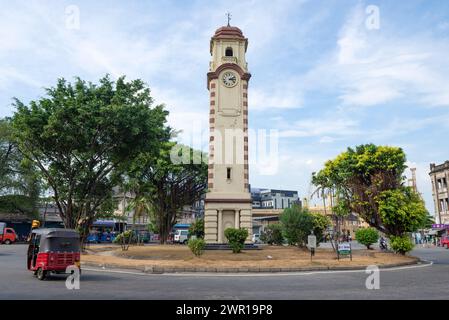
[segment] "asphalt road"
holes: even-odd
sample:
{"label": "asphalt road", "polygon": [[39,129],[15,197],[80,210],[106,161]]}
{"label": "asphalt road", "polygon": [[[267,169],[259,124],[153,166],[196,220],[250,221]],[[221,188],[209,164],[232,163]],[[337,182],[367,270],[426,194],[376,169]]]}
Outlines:
{"label": "asphalt road", "polygon": [[417,248],[411,254],[433,262],[433,264],[384,270],[380,270],[380,288],[376,290],[367,290],[365,284],[368,275],[363,271],[354,271],[302,273],[283,275],[270,274],[244,275],[212,275],[208,274],[172,275],[156,275],[140,273],[112,272],[108,270],[83,270],[79,291],[66,289],[64,275],[57,275],[45,281],[39,281],[26,269],[25,262],[26,245],[0,245],[0,299],[168,299],[197,299],[201,300],[216,299],[364,299],[449,299],[449,250],[438,248]]}

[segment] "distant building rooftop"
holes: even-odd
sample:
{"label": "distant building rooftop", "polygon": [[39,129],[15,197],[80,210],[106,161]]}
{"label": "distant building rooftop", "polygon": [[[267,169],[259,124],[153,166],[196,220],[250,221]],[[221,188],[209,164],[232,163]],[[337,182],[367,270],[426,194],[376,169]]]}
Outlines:
{"label": "distant building rooftop", "polygon": [[447,170],[449,170],[449,161],[445,161],[443,164],[437,165],[435,163],[431,163],[430,166],[430,173],[428,174],[431,174]]}

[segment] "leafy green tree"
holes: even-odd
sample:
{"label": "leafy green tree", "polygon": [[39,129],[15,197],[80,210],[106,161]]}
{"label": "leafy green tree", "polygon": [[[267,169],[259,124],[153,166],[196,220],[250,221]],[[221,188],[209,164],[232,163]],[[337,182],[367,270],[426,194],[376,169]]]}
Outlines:
{"label": "leafy green tree", "polygon": [[21,213],[33,218],[38,218],[38,214],[36,210],[36,203],[30,197],[22,195],[5,195],[0,197],[0,212],[9,213]]}
{"label": "leafy green tree", "polygon": [[118,184],[120,175],[127,171],[130,164],[142,151],[156,156],[159,152],[161,143],[169,139],[169,130],[165,125],[167,114],[162,105],[154,106],[149,88],[140,80],[126,82],[123,76],[114,82],[107,76],[99,80],[99,84],[88,83],[78,78],[72,85],[62,78],[58,80],[56,86],[46,90],[47,95],[27,105],[15,98],[16,113],[13,118],[14,137],[22,154],[38,168],[41,175],[53,192],[53,196],[61,217],[66,227],[86,230],[105,205],[110,208],[113,187]]}
{"label": "leafy green tree", "polygon": [[203,239],[205,234],[204,231],[204,219],[196,219],[191,225],[189,228],[189,235],[192,236],[192,235],[196,237],[196,238],[200,238]]}
{"label": "leafy green tree", "polygon": [[313,227],[314,235],[316,236],[317,240],[317,244],[318,246],[320,242],[324,240],[324,235],[326,230],[331,224],[331,222],[328,216],[317,213],[312,213],[313,223]]}
{"label": "leafy green tree", "polygon": [[408,235],[402,235],[400,236],[394,236],[390,237],[390,244],[392,249],[397,253],[404,255],[408,252],[412,250],[414,246],[413,242],[411,240]]}
{"label": "leafy green tree", "polygon": [[303,246],[305,242],[306,237],[310,234],[313,229],[313,217],[309,214],[307,209],[304,209],[294,204],[291,208],[285,208],[281,215],[279,219],[282,225],[283,230],[283,234],[287,241],[288,245],[296,245]]}
{"label": "leafy green tree", "polygon": [[280,215],[280,219],[283,230],[283,234],[289,245],[297,245],[300,247],[305,247],[307,243],[307,239],[312,231],[317,238],[318,243],[323,239],[324,232],[330,224],[330,219],[326,216],[318,214],[311,214],[308,210],[295,205],[290,208],[284,209],[283,213]]}
{"label": "leafy green tree", "polygon": [[3,192],[7,189],[13,188],[17,186],[15,182],[16,178],[19,173],[20,162],[22,161],[22,157],[16,145],[13,141],[12,130],[9,119],[0,119],[0,191]]}
{"label": "leafy green tree", "polygon": [[262,242],[267,243],[271,245],[282,245],[284,241],[284,238],[282,232],[282,225],[279,223],[274,223],[276,224],[271,224],[266,227],[261,233],[260,238]]}
{"label": "leafy green tree", "polygon": [[361,244],[365,245],[370,250],[370,246],[378,241],[379,237],[378,231],[374,228],[362,228],[357,230],[355,236],[356,236],[356,240]]}
{"label": "leafy green tree", "polygon": [[39,204],[39,199],[43,186],[39,175],[35,167],[32,163],[23,157],[18,148],[16,143],[13,138],[13,130],[10,119],[0,119],[0,195],[2,195],[0,202],[0,211],[11,213],[20,213],[28,215],[34,218],[38,216],[37,208]]}
{"label": "leafy green tree", "polygon": [[409,232],[413,232],[419,229],[426,218],[428,214],[423,201],[420,198],[410,187],[403,187],[398,189],[383,191],[378,197],[379,212],[384,227],[385,227],[389,235],[399,236]]}
{"label": "leafy green tree", "polygon": [[232,228],[227,228],[224,232],[224,234],[228,241],[230,246],[232,249],[233,253],[240,253],[241,251],[244,247],[245,240],[247,239],[248,235],[248,230],[244,228],[238,228],[240,229]]}
{"label": "leafy green tree", "polygon": [[[130,178],[138,193],[144,195],[149,201],[154,217],[154,222],[159,233],[161,243],[166,243],[170,232],[177,221],[185,206],[192,205],[199,200],[206,190],[207,186],[207,162],[203,153],[188,147],[179,145],[172,142],[165,143],[156,160],[151,154],[142,154],[134,161],[130,173]],[[179,163],[173,160],[173,150],[180,150],[183,159],[189,159],[189,161],[183,161]]]}
{"label": "leafy green tree", "polygon": [[[383,221],[383,216],[386,217],[379,209],[380,201],[388,201],[385,197],[393,195],[383,192],[401,189],[403,184],[403,177],[405,168],[406,156],[401,148],[386,146],[377,146],[373,144],[359,145],[355,149],[349,148],[334,159],[326,162],[324,168],[317,174],[321,179],[327,181],[327,185],[336,190],[339,202],[343,202],[345,209],[342,211],[354,212],[358,214],[371,226],[387,234],[396,234],[405,228],[399,226],[395,227],[389,222],[395,219],[389,214],[389,221]],[[409,205],[419,211],[419,206],[411,196],[406,198],[414,203]]]}

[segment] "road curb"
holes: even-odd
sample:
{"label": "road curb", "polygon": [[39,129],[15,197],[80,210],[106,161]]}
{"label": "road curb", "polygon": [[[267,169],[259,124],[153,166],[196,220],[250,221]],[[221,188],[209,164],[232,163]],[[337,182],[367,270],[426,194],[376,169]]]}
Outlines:
{"label": "road curb", "polygon": [[[289,267],[285,268],[273,267],[253,267],[231,268],[199,267],[172,267],[150,266],[137,266],[133,267],[117,264],[100,264],[96,263],[82,262],[82,266],[89,267],[93,267],[103,269],[110,269],[138,271],[149,274],[161,274],[184,273],[215,273],[219,274],[228,273],[244,273],[248,274],[261,273],[284,273],[305,272],[328,271],[365,271],[369,265],[363,266],[326,266],[304,267]],[[429,264],[429,262],[413,257],[413,261],[399,263],[380,265],[378,269],[390,269],[400,267],[424,264]]]}

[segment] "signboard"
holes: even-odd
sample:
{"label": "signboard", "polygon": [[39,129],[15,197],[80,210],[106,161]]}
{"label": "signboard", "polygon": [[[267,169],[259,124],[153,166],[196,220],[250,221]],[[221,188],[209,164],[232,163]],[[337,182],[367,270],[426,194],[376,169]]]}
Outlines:
{"label": "signboard", "polygon": [[449,224],[432,224],[432,229],[449,229]]}
{"label": "signboard", "polygon": [[309,249],[314,248],[315,250],[316,246],[316,236],[314,235],[309,235],[308,238],[308,247]]}
{"label": "signboard", "polygon": [[337,249],[337,255],[339,260],[341,255],[342,256],[345,257],[345,256],[349,256],[352,262],[352,253],[351,244],[349,243],[339,243]]}
{"label": "signboard", "polygon": [[313,235],[313,231],[312,234],[308,236],[308,241],[307,245],[310,251],[311,256],[310,257],[312,262],[312,258],[315,254],[316,244],[316,237],[317,236]]}

